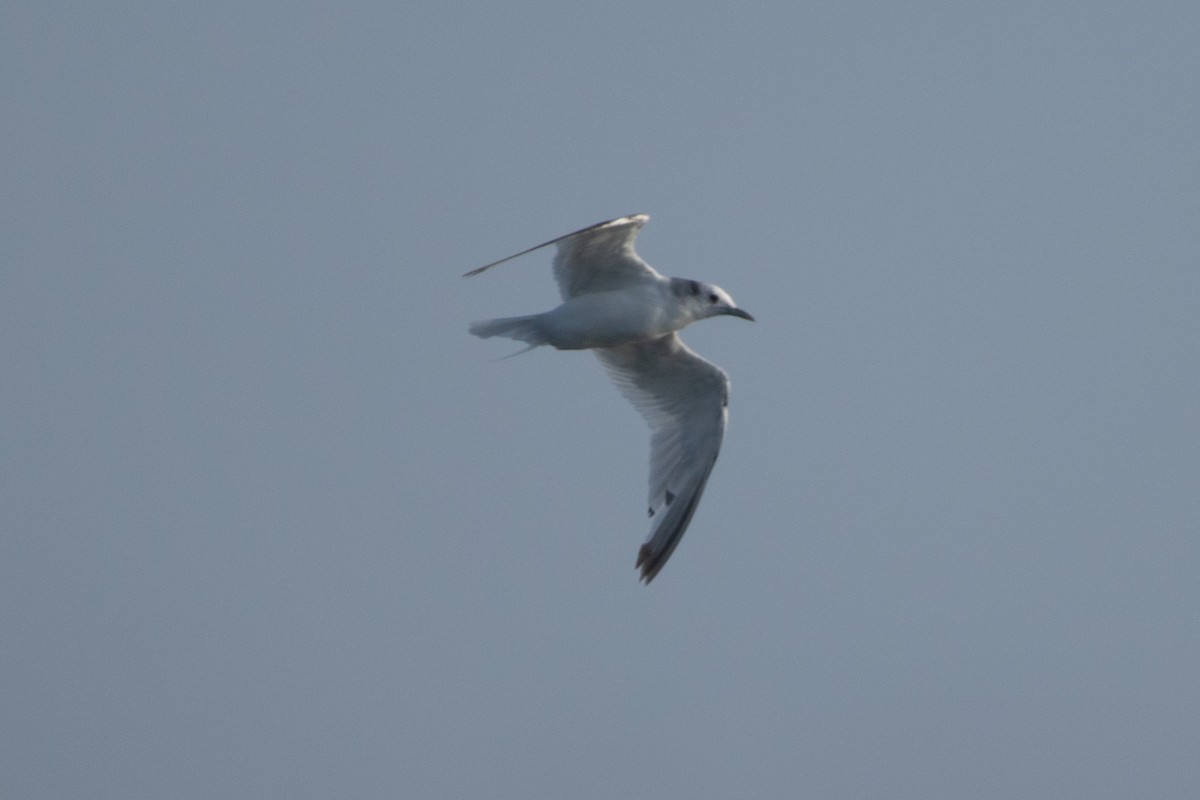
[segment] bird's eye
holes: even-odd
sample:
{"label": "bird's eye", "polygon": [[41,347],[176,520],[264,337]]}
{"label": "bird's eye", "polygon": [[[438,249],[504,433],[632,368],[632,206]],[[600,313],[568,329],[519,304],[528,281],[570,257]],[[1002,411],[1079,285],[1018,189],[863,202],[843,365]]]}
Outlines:
{"label": "bird's eye", "polygon": [[718,302],[719,298],[716,294],[710,294],[709,297],[710,302],[714,304]]}

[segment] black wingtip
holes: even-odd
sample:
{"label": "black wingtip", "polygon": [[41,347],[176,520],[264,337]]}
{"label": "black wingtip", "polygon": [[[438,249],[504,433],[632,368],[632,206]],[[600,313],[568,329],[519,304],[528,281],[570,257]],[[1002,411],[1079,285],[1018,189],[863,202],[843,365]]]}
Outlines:
{"label": "black wingtip", "polygon": [[663,559],[654,557],[653,551],[649,543],[641,545],[635,567],[641,569],[640,580],[647,585],[651,582],[661,569],[665,562]]}

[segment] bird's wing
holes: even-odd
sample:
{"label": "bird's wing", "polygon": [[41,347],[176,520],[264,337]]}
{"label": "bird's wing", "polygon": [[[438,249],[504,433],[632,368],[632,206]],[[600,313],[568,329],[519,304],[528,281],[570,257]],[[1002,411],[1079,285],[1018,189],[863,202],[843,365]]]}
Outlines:
{"label": "bird's wing", "polygon": [[653,521],[651,532],[639,551],[637,565],[642,571],[642,579],[649,583],[663,567],[687,529],[717,457],[726,427],[729,381],[725,372],[688,349],[674,332],[654,340],[595,351],[619,389],[644,417],[651,429],[649,513]]}
{"label": "bird's wing", "polygon": [[495,266],[553,244],[559,245],[553,264],[554,274],[564,300],[583,294],[624,288],[635,283],[662,277],[639,257],[634,250],[634,240],[638,231],[650,219],[646,214],[628,216],[596,224],[548,241],[470,271],[463,277],[471,277]]}
{"label": "bird's wing", "polygon": [[560,239],[553,263],[554,274],[564,300],[584,294],[622,289],[634,284],[661,276],[640,258],[634,250],[634,241],[638,232],[650,218],[645,215],[633,215],[598,224]]}

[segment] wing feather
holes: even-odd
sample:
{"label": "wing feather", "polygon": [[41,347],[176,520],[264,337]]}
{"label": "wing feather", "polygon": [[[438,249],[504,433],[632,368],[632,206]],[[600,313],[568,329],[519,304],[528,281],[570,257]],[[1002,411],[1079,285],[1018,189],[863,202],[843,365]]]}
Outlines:
{"label": "wing feather", "polygon": [[727,420],[728,378],[724,371],[692,352],[674,333],[651,341],[595,351],[619,389],[646,420],[651,430],[649,512],[653,521],[650,533],[639,552],[637,563],[643,578],[648,584],[663,567],[687,529],[719,453]]}
{"label": "wing feather", "polygon": [[584,294],[622,289],[638,282],[663,278],[638,256],[634,249],[635,236],[649,219],[647,215],[631,215],[586,228],[559,240],[553,264],[553,272],[564,300]]}
{"label": "wing feather", "polygon": [[649,219],[648,215],[638,214],[598,223],[544,242],[465,273],[463,277],[472,277],[499,265],[550,245],[558,245],[553,264],[553,272],[564,300],[583,294],[620,289],[638,282],[663,278],[637,255],[634,249],[634,241],[637,233]]}

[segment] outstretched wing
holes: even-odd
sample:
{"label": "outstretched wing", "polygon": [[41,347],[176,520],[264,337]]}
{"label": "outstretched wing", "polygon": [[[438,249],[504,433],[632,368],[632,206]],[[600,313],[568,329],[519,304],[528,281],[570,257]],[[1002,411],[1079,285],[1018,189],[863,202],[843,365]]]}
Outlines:
{"label": "outstretched wing", "polygon": [[637,565],[648,584],[663,567],[689,525],[720,450],[727,419],[728,378],[724,371],[687,348],[675,333],[651,341],[595,351],[619,389],[645,418],[651,430],[649,512],[653,521],[651,532],[639,551]]}
{"label": "outstretched wing", "polygon": [[492,267],[547,246],[557,243],[558,249],[552,266],[563,300],[583,294],[620,289],[638,282],[662,278],[634,252],[634,240],[637,233],[650,218],[646,215],[632,215],[593,225],[540,244],[466,273],[464,277],[476,275]]}
{"label": "outstretched wing", "polygon": [[650,218],[646,215],[633,215],[602,223],[575,233],[559,241],[553,264],[554,274],[564,300],[584,294],[622,289],[636,283],[662,277],[642,260],[634,250],[634,241],[638,232]]}

